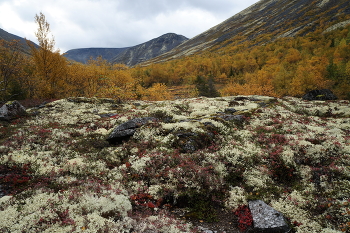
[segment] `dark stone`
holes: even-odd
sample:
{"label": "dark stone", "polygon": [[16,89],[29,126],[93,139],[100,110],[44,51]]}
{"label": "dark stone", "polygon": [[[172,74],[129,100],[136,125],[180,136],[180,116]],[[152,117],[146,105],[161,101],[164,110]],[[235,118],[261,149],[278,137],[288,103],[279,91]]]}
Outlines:
{"label": "dark stone", "polygon": [[119,114],[113,113],[108,113],[106,114],[100,114],[98,115],[102,118],[106,118],[113,117]]}
{"label": "dark stone", "polygon": [[226,108],[225,111],[227,113],[233,114],[233,113],[237,112],[237,110],[233,108]]}
{"label": "dark stone", "polygon": [[219,115],[218,117],[226,121],[234,121],[243,122],[244,120],[244,116],[242,115],[236,115],[226,114],[222,114],[224,115]]}
{"label": "dark stone", "polygon": [[238,101],[249,100],[249,98],[247,97],[235,97],[235,99],[233,100]]}
{"label": "dark stone", "polygon": [[229,107],[240,106],[245,104],[241,103],[240,103],[236,101],[230,101],[229,103]]}
{"label": "dark stone", "polygon": [[204,131],[205,132],[197,133],[189,131],[183,131],[181,130],[173,133],[177,138],[178,139],[174,141],[173,147],[178,148],[181,153],[192,153],[200,149],[202,149],[210,146],[214,143],[215,133],[217,129],[212,123],[208,122],[203,122],[205,123],[201,123],[203,127]]}
{"label": "dark stone", "polygon": [[305,94],[302,98],[304,100],[310,100],[308,101],[317,100],[323,100],[321,101],[328,100],[334,100],[338,99],[331,90],[327,89],[323,89],[321,90],[313,90]]}
{"label": "dark stone", "polygon": [[258,105],[263,108],[267,107],[269,105],[267,103],[263,102],[259,102]]}
{"label": "dark stone", "polygon": [[279,212],[274,209],[261,200],[256,200],[252,201],[249,201],[249,208],[251,212],[253,219],[254,227],[253,232],[270,233],[285,233],[290,232],[290,228],[287,223],[282,213]]}
{"label": "dark stone", "polygon": [[116,127],[112,132],[107,139],[107,141],[111,144],[119,144],[126,140],[130,139],[131,136],[133,136],[137,129],[146,124],[149,122],[153,122],[158,120],[157,118],[151,117],[146,117],[142,118],[136,118],[126,122]]}
{"label": "dark stone", "polygon": [[7,121],[18,118],[26,114],[26,110],[17,100],[8,102],[1,107],[0,110],[0,120],[5,120]]}
{"label": "dark stone", "polygon": [[198,142],[199,136],[197,133],[189,132],[179,132],[175,134],[178,138],[178,139],[175,144],[177,144],[180,150],[180,152],[187,153],[192,153],[199,149],[201,147]]}

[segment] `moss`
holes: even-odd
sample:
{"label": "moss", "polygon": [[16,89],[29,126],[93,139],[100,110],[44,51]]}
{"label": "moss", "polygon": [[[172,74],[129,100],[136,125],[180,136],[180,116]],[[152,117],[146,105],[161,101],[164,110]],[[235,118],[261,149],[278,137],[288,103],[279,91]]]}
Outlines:
{"label": "moss", "polygon": [[185,195],[181,195],[181,196],[177,198],[177,203],[175,207],[187,207],[189,208],[189,212],[184,216],[189,219],[202,220],[206,222],[216,222],[218,221],[218,217],[216,211],[216,207],[219,205],[213,201],[211,196],[207,194],[195,193],[191,193],[193,194]]}
{"label": "moss", "polygon": [[150,114],[150,117],[153,117],[158,119],[163,122],[168,123],[173,122],[173,116],[168,113],[165,111],[158,110]]}

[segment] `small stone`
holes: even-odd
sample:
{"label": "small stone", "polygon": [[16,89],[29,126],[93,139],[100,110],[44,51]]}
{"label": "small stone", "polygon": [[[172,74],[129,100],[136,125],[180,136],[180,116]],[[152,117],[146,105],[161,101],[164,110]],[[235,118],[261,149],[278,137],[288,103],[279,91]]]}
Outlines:
{"label": "small stone", "polygon": [[227,113],[233,114],[234,113],[238,111],[234,108],[226,108],[225,111]]}
{"label": "small stone", "polygon": [[111,144],[117,144],[129,139],[132,135],[133,136],[137,129],[149,122],[156,121],[159,119],[152,117],[145,117],[143,118],[136,118],[126,122],[116,127],[112,132],[107,139],[107,141]]}
{"label": "small stone", "polygon": [[249,202],[249,206],[253,219],[254,226],[254,230],[259,231],[257,232],[276,233],[285,233],[290,231],[290,229],[284,218],[282,214],[271,207],[261,200],[255,200]]}
{"label": "small stone", "polygon": [[222,114],[224,115],[219,115],[218,117],[226,121],[232,121],[243,122],[244,120],[244,116],[242,115],[236,115],[226,114]]}
{"label": "small stone", "polygon": [[3,105],[0,109],[0,120],[4,120],[8,121],[14,119],[15,119],[26,114],[26,110],[19,102],[15,100],[16,101],[10,101]]}

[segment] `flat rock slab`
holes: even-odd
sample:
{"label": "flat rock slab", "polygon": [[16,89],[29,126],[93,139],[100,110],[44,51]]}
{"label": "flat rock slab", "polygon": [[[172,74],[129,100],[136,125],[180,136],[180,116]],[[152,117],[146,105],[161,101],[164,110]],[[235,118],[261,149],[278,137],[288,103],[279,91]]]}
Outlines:
{"label": "flat rock slab", "polygon": [[112,144],[117,144],[129,139],[132,135],[133,136],[137,129],[149,122],[157,121],[159,119],[152,117],[146,117],[142,118],[136,118],[121,124],[114,129],[107,139],[108,142]]}
{"label": "flat rock slab", "polygon": [[279,212],[271,207],[261,200],[255,200],[249,202],[249,207],[253,218],[254,228],[254,232],[279,233],[285,233],[290,232],[290,228],[286,222],[284,216]]}

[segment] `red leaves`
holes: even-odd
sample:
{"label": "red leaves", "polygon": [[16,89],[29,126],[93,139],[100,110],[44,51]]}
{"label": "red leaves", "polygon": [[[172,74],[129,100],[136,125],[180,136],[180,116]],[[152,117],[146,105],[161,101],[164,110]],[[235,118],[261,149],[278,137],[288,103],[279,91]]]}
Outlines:
{"label": "red leaves", "polygon": [[130,198],[133,203],[137,205],[147,207],[152,209],[156,208],[160,206],[163,200],[161,198],[159,199],[154,199],[152,195],[145,193],[137,193],[139,194],[132,195]]}
{"label": "red leaves", "polygon": [[156,205],[149,201],[147,204],[147,207],[152,208],[152,209],[156,207]]}
{"label": "red leaves", "polygon": [[242,206],[238,207],[234,213],[239,218],[238,223],[238,227],[242,232],[246,230],[248,227],[252,226],[253,222],[253,219],[250,211],[248,206],[246,205],[240,205]]}
{"label": "red leaves", "polygon": [[6,187],[6,191],[9,193],[14,193],[19,192],[25,188],[27,184],[31,181],[30,169],[30,165],[29,164],[25,164],[21,167],[16,166],[10,167],[0,166],[0,183],[2,184]]}

